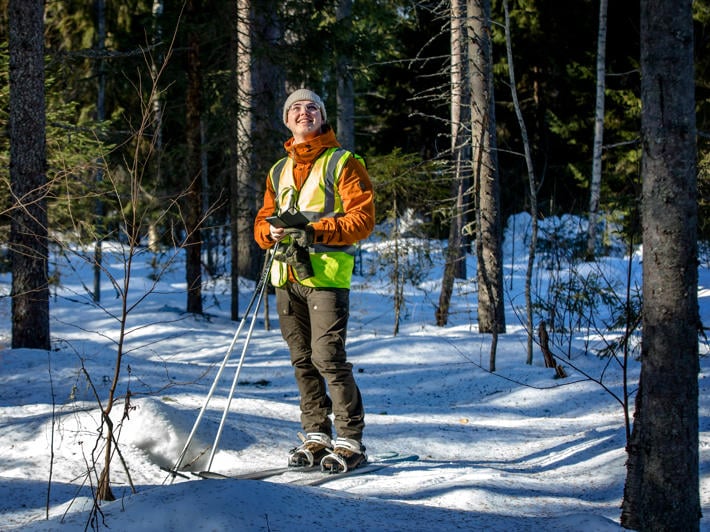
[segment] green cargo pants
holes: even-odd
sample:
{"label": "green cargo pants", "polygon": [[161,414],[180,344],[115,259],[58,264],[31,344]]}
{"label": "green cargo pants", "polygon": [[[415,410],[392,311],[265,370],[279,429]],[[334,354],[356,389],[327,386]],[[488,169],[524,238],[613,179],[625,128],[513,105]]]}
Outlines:
{"label": "green cargo pants", "polygon": [[287,282],[282,288],[276,288],[276,299],[281,331],[290,351],[291,360],[300,394],[301,424],[305,432],[320,432],[333,436],[330,414],[334,414],[336,436],[361,441],[364,427],[364,410],[361,395],[354,378],[351,363],[347,362],[345,346],[347,325],[349,314],[349,289],[339,288],[309,288],[296,283]]}

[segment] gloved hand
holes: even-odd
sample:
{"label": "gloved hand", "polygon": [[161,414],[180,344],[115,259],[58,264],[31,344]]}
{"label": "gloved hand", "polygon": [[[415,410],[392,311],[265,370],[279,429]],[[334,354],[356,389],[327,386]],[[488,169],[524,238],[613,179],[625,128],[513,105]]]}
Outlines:
{"label": "gloved hand", "polygon": [[303,247],[292,241],[284,251],[277,251],[274,256],[274,259],[284,262],[292,267],[296,276],[300,281],[315,276],[307,247]]}
{"label": "gloved hand", "polygon": [[295,227],[287,228],[283,231],[285,235],[291,236],[292,242],[303,248],[307,248],[313,244],[314,240],[314,230],[311,225],[307,225],[304,227]]}

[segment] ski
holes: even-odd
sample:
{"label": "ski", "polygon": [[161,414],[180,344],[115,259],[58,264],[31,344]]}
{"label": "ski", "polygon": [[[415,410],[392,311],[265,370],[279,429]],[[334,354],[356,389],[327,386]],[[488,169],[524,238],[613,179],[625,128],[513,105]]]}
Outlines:
{"label": "ski", "polygon": [[365,463],[354,469],[349,470],[345,472],[333,473],[324,471],[315,478],[302,478],[294,480],[288,483],[302,486],[320,486],[329,482],[349,477],[367,474],[388,467],[390,464],[379,462],[381,463],[373,463]]}
{"label": "ski", "polygon": [[161,465],[160,469],[169,473],[173,478],[176,476],[183,477],[181,478],[189,479],[190,477],[178,471],[162,466]]}
{"label": "ski", "polygon": [[308,467],[300,467],[288,466],[259,470],[237,474],[225,474],[212,471],[202,471],[192,473],[197,477],[205,479],[265,480],[290,473],[310,473],[318,472],[323,473],[313,478],[311,473],[305,479],[301,477],[285,482],[298,485],[317,486],[347,476],[369,473],[385,467],[393,463],[405,461],[416,461],[419,457],[415,455],[404,455],[394,452],[374,456],[372,462],[368,462],[356,468],[343,473],[330,473],[326,471],[321,472],[319,465]]}
{"label": "ski", "polygon": [[285,466],[281,467],[253,471],[245,473],[235,474],[226,474],[210,471],[202,471],[194,473],[197,476],[204,479],[226,479],[249,480],[262,480],[292,472],[307,472],[319,470],[317,466],[311,467],[301,467]]}
{"label": "ski", "polygon": [[300,478],[294,480],[288,483],[302,486],[320,486],[327,483],[347,477],[363,475],[377,471],[390,466],[398,462],[415,461],[419,459],[418,455],[402,455],[398,453],[387,453],[389,454],[374,456],[374,461],[365,463],[353,469],[343,472],[332,473],[327,471],[322,471],[322,474],[314,478]]}

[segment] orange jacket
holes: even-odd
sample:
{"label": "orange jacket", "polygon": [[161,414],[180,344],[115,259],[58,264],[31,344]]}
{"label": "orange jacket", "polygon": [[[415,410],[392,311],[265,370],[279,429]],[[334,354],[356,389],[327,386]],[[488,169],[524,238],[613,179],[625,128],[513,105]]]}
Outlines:
{"label": "orange jacket", "polygon": [[[345,214],[337,218],[322,218],[311,223],[314,230],[314,242],[334,246],[351,245],[368,237],[374,228],[375,214],[373,198],[373,188],[366,169],[359,161],[352,157],[347,160],[338,181],[338,192],[341,198]],[[293,174],[299,191],[308,175],[315,160],[328,148],[340,146],[332,129],[328,130],[310,141],[295,145],[291,137],[284,145],[289,157],[294,160]],[[256,216],[254,227],[254,239],[263,250],[273,246],[274,242],[270,236],[270,224],[266,221],[267,217],[273,215],[276,210],[275,193],[272,183],[267,175],[263,204]]]}

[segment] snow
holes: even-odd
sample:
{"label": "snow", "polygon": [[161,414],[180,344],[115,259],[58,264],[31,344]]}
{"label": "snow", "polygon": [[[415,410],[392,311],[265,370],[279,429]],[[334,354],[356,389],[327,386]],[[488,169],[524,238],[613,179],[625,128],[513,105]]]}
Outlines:
{"label": "snow", "polygon": [[[168,474],[181,452],[240,325],[229,319],[229,282],[225,279],[208,280],[204,291],[206,316],[196,317],[182,313],[185,303],[184,271],[178,259],[153,288],[154,261],[167,261],[142,249],[134,262],[129,300],[137,305],[130,315],[119,392],[132,391],[128,411],[122,398],[111,412],[130,479],[117,455],[110,468],[115,502],[102,502],[95,513],[92,491],[103,466],[103,442],[99,437],[100,417],[95,396],[105,402],[114,372],[120,300],[104,275],[100,305],[93,305],[85,287],[93,286],[92,269],[75,255],[53,254],[53,269],[62,274],[51,299],[52,352],[10,348],[10,274],[0,275],[0,317],[0,452],[0,530],[67,531],[93,529],[144,531],[230,530],[261,531],[366,530],[617,531],[626,472],[624,413],[616,397],[622,394],[622,372],[616,360],[594,355],[615,333],[602,330],[609,317],[600,304],[573,334],[551,332],[552,346],[568,376],[560,380],[544,363],[537,344],[532,365],[527,364],[523,287],[526,260],[525,216],[518,216],[505,232],[506,334],[499,335],[495,372],[488,371],[491,336],[476,332],[475,258],[468,257],[469,279],[456,284],[449,326],[433,325],[442,265],[439,243],[430,243],[433,263],[419,262],[423,277],[416,287],[408,286],[399,334],[394,336],[392,290],[379,255],[390,243],[369,241],[363,245],[364,269],[353,281],[348,351],[367,409],[365,442],[371,459],[395,453],[419,455],[419,460],[398,462],[376,472],[338,479],[316,488],[289,483],[293,475],[265,480],[204,480],[184,471],[186,478]],[[206,469],[240,357],[244,353],[240,374],[210,470],[230,474],[284,465],[288,451],[298,442],[298,395],[270,296],[271,330],[266,330],[261,309],[252,330],[249,314],[184,460],[195,471]],[[561,269],[536,268],[533,288],[543,302],[552,278],[587,279],[595,272],[623,298],[629,264],[633,289],[640,285],[639,252],[630,260],[618,248],[593,264],[564,262]],[[704,515],[710,514],[708,342],[701,339],[700,440],[701,499]],[[710,323],[710,268],[701,262],[699,296],[702,322]],[[105,245],[105,265],[119,281],[125,276],[121,245]],[[541,227],[546,232],[577,224],[574,220],[550,219]],[[255,285],[244,281],[239,304],[245,310]],[[640,364],[632,355],[629,363],[630,387],[634,390]],[[700,528],[710,530],[707,516]]]}

